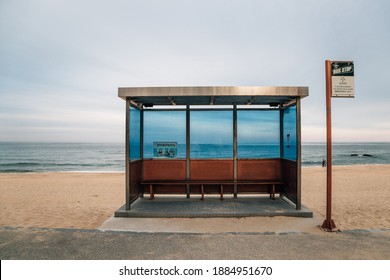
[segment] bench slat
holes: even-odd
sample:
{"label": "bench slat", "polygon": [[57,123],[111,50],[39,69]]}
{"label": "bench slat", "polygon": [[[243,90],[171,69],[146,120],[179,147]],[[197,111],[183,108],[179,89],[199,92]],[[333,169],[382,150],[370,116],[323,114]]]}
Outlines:
{"label": "bench slat", "polygon": [[[247,181],[243,180],[237,181],[224,181],[214,180],[216,181],[204,180],[206,181],[201,180],[177,181],[178,180],[173,181],[167,180],[146,180],[139,183],[144,187],[149,186],[150,199],[154,199],[155,191],[154,185],[184,185],[188,187],[191,185],[199,185],[201,192],[201,200],[204,200],[205,186],[210,185],[219,185],[220,187],[219,194],[220,192],[220,199],[223,200],[224,189],[223,188],[224,185],[269,185],[273,187],[267,189],[271,199],[275,200],[275,185],[282,185],[286,182],[280,181]],[[187,198],[191,197],[187,188]],[[235,192],[233,197],[237,197],[237,193]]]}

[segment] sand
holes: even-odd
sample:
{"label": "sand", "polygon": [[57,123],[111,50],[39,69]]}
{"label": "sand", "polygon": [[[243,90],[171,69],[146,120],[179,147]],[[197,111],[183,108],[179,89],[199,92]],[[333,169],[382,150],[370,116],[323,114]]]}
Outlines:
{"label": "sand", "polygon": [[[115,211],[124,204],[124,173],[31,173],[29,174],[0,174],[0,226],[23,227],[65,228],[96,229],[112,216]],[[333,218],[339,230],[367,229],[390,229],[390,165],[374,165],[370,166],[336,166],[333,170]],[[324,219],[326,211],[326,169],[319,167],[311,167],[302,169],[302,204],[314,212],[314,222],[319,224]],[[251,224],[254,219],[261,220],[263,228],[272,227],[276,224],[286,228],[287,232],[294,222],[289,218],[280,217],[274,218],[259,217],[240,219],[243,224]],[[306,220],[311,218],[294,218]],[[163,222],[169,224],[168,219]]]}
{"label": "sand", "polygon": [[57,228],[73,228],[92,229],[97,227],[114,213],[123,203],[124,199],[124,174],[118,173],[95,174],[91,173],[26,173],[24,174],[0,174],[0,226],[40,227]]}
{"label": "sand", "polygon": [[[342,230],[353,229],[390,229],[390,165],[377,165],[363,166],[337,166],[333,167],[332,206],[332,217],[338,228]],[[313,211],[320,214],[325,217],[326,213],[326,168],[317,167],[315,168],[303,168],[302,177],[302,202]]]}

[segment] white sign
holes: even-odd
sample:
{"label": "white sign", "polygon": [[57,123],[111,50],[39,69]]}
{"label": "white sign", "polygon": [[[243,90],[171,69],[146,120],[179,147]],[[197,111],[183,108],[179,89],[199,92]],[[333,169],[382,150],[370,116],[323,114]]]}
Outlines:
{"label": "white sign", "polygon": [[153,142],[153,157],[156,158],[176,158],[177,156],[177,142]]}
{"label": "white sign", "polygon": [[346,61],[340,62],[335,62],[335,61],[331,63],[332,88],[332,97],[354,97],[354,62],[351,61],[347,62]]}

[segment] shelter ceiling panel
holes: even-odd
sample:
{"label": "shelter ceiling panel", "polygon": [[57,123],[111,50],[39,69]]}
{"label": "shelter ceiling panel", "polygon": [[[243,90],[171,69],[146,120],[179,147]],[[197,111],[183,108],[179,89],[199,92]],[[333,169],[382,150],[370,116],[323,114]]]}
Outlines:
{"label": "shelter ceiling panel", "polygon": [[133,88],[118,88],[118,96],[125,99],[130,98],[133,104],[138,106],[149,105],[208,105],[258,105],[285,104],[296,98],[302,98],[308,96],[308,87],[145,87],[143,88],[135,87]]}

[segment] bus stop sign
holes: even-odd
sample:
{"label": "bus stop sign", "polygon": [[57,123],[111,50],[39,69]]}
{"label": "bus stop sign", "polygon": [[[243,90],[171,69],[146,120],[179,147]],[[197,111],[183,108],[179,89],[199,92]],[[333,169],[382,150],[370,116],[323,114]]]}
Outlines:
{"label": "bus stop sign", "polygon": [[331,61],[331,69],[332,97],[354,97],[354,61]]}

